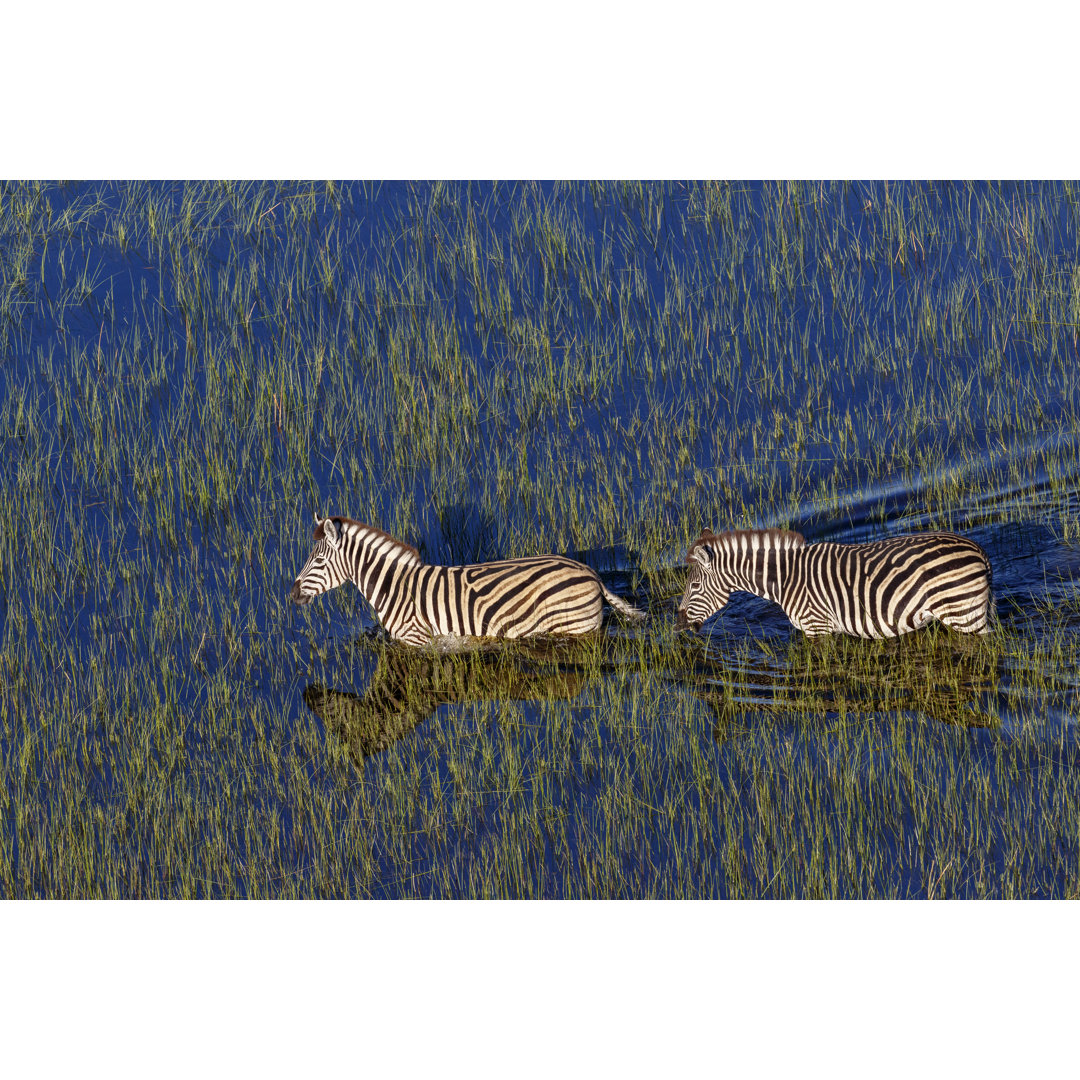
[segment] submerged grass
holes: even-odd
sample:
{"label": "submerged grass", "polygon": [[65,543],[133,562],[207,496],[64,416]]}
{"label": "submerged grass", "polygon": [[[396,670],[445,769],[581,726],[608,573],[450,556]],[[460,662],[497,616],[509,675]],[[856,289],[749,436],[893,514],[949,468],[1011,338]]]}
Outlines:
{"label": "submerged grass", "polygon": [[[3,896],[1067,896],[1080,892],[1080,795],[1075,777],[1080,626],[1077,190],[1074,185],[695,184],[537,185],[138,184],[0,187],[0,892]],[[955,527],[988,548],[1002,629],[987,642],[934,631],[887,643],[805,640],[757,602],[734,604],[700,640],[673,633],[682,555],[702,527],[797,526],[810,538],[866,539],[909,529]],[[416,543],[429,561],[458,562],[555,550],[583,558],[654,615],[642,630],[615,626],[596,640],[447,655],[401,652],[378,637],[355,590],[340,590],[299,612],[285,594],[308,549],[312,511],[348,513]]]}

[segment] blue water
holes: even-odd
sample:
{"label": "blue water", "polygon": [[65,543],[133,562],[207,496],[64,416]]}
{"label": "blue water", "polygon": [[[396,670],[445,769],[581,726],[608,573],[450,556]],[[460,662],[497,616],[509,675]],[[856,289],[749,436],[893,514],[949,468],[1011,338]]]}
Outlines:
{"label": "blue water", "polygon": [[[113,670],[153,657],[162,694],[178,695],[192,754],[211,758],[217,736],[200,722],[206,694],[198,671],[232,670],[237,652],[223,628],[307,647],[305,616],[280,610],[289,579],[304,558],[311,511],[349,513],[362,496],[386,526],[410,503],[408,536],[431,562],[496,558],[523,535],[563,536],[562,549],[598,568],[611,586],[667,619],[672,591],[641,572],[640,556],[626,536],[580,539],[580,528],[534,498],[482,499],[491,447],[520,444],[532,479],[563,462],[577,463],[558,482],[587,496],[620,471],[626,526],[657,508],[673,539],[665,558],[675,568],[686,546],[682,526],[786,525],[816,539],[859,540],[942,525],[932,492],[953,478],[973,492],[951,506],[949,525],[981,542],[991,557],[998,617],[1034,640],[1052,634],[1042,613],[1074,605],[1080,560],[1070,527],[1080,513],[1080,382],[1075,324],[1079,203],[1070,185],[802,185],[380,184],[235,186],[208,213],[189,184],[70,183],[30,191],[0,185],[0,203],[49,222],[47,243],[30,246],[17,215],[0,214],[0,288],[12,312],[0,322],[0,403],[10,407],[0,441],[4,496],[15,515],[20,473],[45,463],[54,516],[42,537],[57,575],[74,575],[73,550],[140,556],[182,578],[201,574],[213,598],[205,629],[158,656],[153,620],[169,617],[169,586],[137,570],[108,583],[88,577],[62,611],[63,632],[83,665],[106,639]],[[395,410],[405,393],[451,396],[429,355],[456,355],[478,410],[471,427],[440,432],[437,467],[386,482],[349,464],[372,447],[376,463],[394,459]],[[780,650],[797,637],[776,609],[741,599],[706,629],[699,682],[678,692],[706,694],[745,677],[716,659],[747,639]],[[355,644],[377,628],[357,598],[338,596],[319,617],[341,677],[327,688],[360,698],[370,691],[374,660]],[[179,441],[228,466],[229,484],[209,490],[207,504],[158,506],[145,495],[153,469],[168,470]],[[283,671],[271,650],[236,678],[248,700],[282,711],[291,732],[313,722],[303,690],[318,679],[302,665]],[[221,387],[269,371],[292,379],[271,454],[299,477],[292,486],[266,492],[263,444],[249,398]],[[756,443],[755,421],[789,414],[805,401],[854,414],[850,440],[842,447],[829,424],[810,434],[797,462]],[[48,581],[17,565],[0,569],[3,640],[39,656],[41,628],[9,619],[15,600],[44,595]],[[99,412],[109,433],[135,433],[144,471],[118,477],[77,462],[79,449],[94,446]],[[101,727],[78,743],[95,801],[108,807],[123,791]],[[964,407],[927,414],[913,436],[906,425],[911,385],[966,386]],[[654,413],[697,425],[687,458],[674,470],[646,434]],[[585,354],[585,374],[555,406],[530,393],[530,376]],[[463,703],[453,697],[412,705],[397,739],[423,739]],[[1060,671],[1044,700],[1031,704],[1065,730],[1075,730],[1076,684]],[[342,370],[362,397],[362,421],[342,425],[322,407]],[[735,691],[767,706],[789,675],[763,651],[754,682]],[[240,298],[248,274],[258,299],[188,311],[177,286],[197,275],[205,296]],[[595,797],[596,773],[568,764],[559,803],[570,808]],[[315,417],[312,456],[298,461],[287,428],[302,422],[297,401]],[[837,498],[807,497],[793,507],[763,488],[762,474],[781,492],[835,484]],[[1008,669],[976,696],[1010,717]],[[1056,324],[1026,299],[1049,281],[1062,300]],[[143,223],[136,236],[117,236],[114,212],[130,205]],[[477,259],[453,258],[457,237],[476,227]],[[516,264],[520,289],[500,296],[500,266]],[[187,431],[176,419],[192,400],[207,426]],[[384,746],[356,760],[361,775],[376,776]],[[265,738],[264,721],[246,713],[242,740]],[[1,751],[8,771],[25,746],[11,733]],[[392,347],[410,379],[399,387],[387,375]],[[222,402],[230,430],[217,438],[209,404]],[[720,775],[732,768],[725,737],[713,741]],[[266,562],[245,555],[244,535],[258,533]],[[178,243],[150,213],[186,223]],[[1005,206],[1011,223],[1003,233],[989,226]],[[486,829],[502,828],[496,806],[485,809]],[[749,722],[760,738],[771,721],[754,714]],[[311,219],[297,226],[296,206],[311,206]],[[268,812],[292,813],[264,792]],[[1011,311],[1004,334],[990,314]],[[1052,632],[1078,633],[1068,615]],[[300,227],[308,242],[285,256]],[[573,269],[582,252],[593,276]],[[553,240],[535,222],[556,222]],[[136,620],[137,598],[151,615]]]}

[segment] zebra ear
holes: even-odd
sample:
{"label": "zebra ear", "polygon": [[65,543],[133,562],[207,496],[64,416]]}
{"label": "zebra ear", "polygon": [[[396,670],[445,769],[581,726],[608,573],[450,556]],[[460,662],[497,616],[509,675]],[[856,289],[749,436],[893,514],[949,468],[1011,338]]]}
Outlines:
{"label": "zebra ear", "polygon": [[339,543],[340,537],[336,524],[332,518],[328,517],[322,522],[324,536],[333,548],[337,548]]}
{"label": "zebra ear", "polygon": [[713,559],[713,552],[703,537],[697,541],[688,553],[685,560],[688,565],[694,565],[695,563],[704,567]]}

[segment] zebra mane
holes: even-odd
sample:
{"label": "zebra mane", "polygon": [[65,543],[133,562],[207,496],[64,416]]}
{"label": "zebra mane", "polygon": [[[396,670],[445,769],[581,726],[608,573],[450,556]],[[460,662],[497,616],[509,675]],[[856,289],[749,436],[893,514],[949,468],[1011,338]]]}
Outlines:
{"label": "zebra mane", "polygon": [[691,564],[693,554],[699,547],[706,545],[713,548],[722,547],[732,548],[737,546],[741,537],[767,538],[772,542],[768,545],[775,549],[790,549],[799,548],[805,545],[805,538],[796,531],[776,529],[752,530],[731,530],[716,534],[706,527],[691,547],[686,557],[686,562]]}
{"label": "zebra mane", "polygon": [[398,558],[402,559],[409,564],[421,565],[423,561],[417,549],[411,545],[398,540],[379,528],[342,516],[334,516],[323,520],[315,528],[313,538],[316,542],[322,539],[324,535],[324,524],[325,520],[332,520],[340,527],[352,530],[361,530],[367,538],[387,540],[391,542],[397,550]]}

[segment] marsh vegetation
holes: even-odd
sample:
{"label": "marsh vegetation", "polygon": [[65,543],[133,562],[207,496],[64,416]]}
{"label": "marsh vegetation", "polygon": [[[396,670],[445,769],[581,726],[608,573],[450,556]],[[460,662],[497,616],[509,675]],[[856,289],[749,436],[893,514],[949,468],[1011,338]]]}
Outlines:
{"label": "marsh vegetation", "polygon": [[[1071,184],[130,184],[0,186],[0,896],[13,897],[691,897],[1074,896],[1080,893],[1080,356],[1080,189]],[[974,642],[935,626],[892,642],[805,639],[765,602],[738,597],[697,636],[673,628],[686,548],[703,528],[795,527],[809,539],[864,540],[934,527],[972,536],[990,555],[1000,632]],[[313,511],[370,521],[444,564],[554,552],[582,560],[652,617],[640,628],[611,620],[597,638],[440,655],[387,643],[355,589],[341,589],[297,610],[286,595],[309,551]]]}

